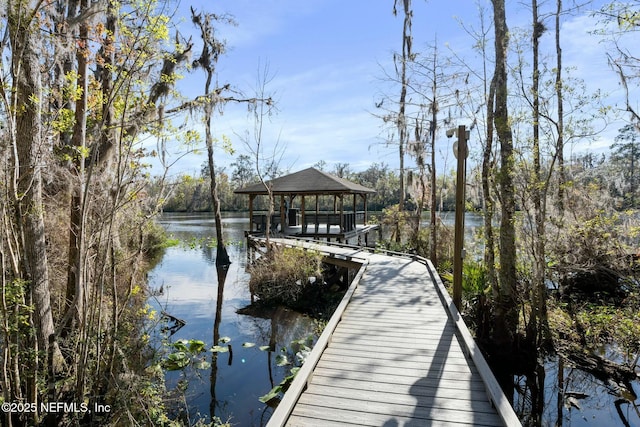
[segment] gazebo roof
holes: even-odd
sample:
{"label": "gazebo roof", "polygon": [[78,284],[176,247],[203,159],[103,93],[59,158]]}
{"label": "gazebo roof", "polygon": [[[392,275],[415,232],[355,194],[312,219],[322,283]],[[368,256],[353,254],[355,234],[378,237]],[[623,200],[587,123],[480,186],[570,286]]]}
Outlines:
{"label": "gazebo roof", "polygon": [[[272,186],[272,192],[277,195],[288,194],[308,194],[313,195],[328,194],[332,195],[347,194],[363,194],[374,193],[377,191],[313,168],[309,168],[268,181]],[[269,194],[262,183],[258,183],[233,191],[238,194],[263,195]]]}

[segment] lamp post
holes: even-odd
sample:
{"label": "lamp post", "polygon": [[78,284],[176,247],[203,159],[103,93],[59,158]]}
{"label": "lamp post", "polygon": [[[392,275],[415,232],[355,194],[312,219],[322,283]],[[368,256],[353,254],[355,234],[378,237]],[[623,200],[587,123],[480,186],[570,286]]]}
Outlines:
{"label": "lamp post", "polygon": [[466,160],[468,153],[467,141],[469,136],[465,126],[461,125],[456,129],[447,132],[447,137],[452,137],[454,133],[457,133],[457,140],[452,147],[457,161],[456,189],[454,240],[453,302],[459,311],[461,309],[462,289],[462,277],[464,254],[464,228],[465,194]]}

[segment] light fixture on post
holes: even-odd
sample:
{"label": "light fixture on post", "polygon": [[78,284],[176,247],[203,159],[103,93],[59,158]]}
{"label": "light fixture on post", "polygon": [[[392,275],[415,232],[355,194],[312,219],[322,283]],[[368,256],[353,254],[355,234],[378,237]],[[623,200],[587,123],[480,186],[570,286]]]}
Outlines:
{"label": "light fixture on post", "polygon": [[454,256],[453,287],[453,301],[458,310],[461,310],[462,288],[462,275],[464,256],[464,229],[465,195],[466,161],[468,154],[468,148],[467,141],[470,135],[465,126],[461,125],[457,129],[453,128],[446,131],[447,138],[450,138],[457,134],[457,140],[453,145],[453,151],[457,161],[456,188],[455,216],[454,235]]}

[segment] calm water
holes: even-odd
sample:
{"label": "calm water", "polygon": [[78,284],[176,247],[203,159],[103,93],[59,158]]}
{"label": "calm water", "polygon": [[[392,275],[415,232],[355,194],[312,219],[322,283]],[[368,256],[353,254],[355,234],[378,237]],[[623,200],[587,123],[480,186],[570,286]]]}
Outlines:
{"label": "calm water", "polygon": [[[229,337],[232,351],[212,357],[212,353],[206,353],[207,360],[215,364],[214,369],[188,370],[186,376],[179,371],[169,372],[166,377],[168,389],[174,387],[180,379],[188,379],[187,402],[192,422],[201,417],[209,421],[212,415],[240,426],[260,426],[265,424],[273,410],[257,400],[289,374],[290,366],[277,367],[274,353],[259,350],[259,346],[271,344],[278,355],[282,348],[290,348],[291,341],[307,337],[313,333],[314,323],[308,318],[287,310],[278,310],[273,317],[256,317],[238,314],[237,310],[250,304],[243,229],[248,227],[248,219],[231,217],[223,222],[226,238],[232,243],[227,246],[232,263],[227,273],[220,313],[219,337]],[[149,302],[159,313],[161,309],[185,321],[186,325],[169,338],[173,342],[180,339],[196,339],[204,341],[208,349],[214,345],[214,327],[218,298],[218,279],[215,263],[215,248],[211,249],[196,243],[194,239],[209,239],[215,236],[213,215],[208,214],[165,214],[159,221],[169,234],[189,244],[168,248],[161,262],[151,271],[149,283],[152,290],[164,292]],[[242,343],[256,343],[255,347],[245,348]]]}
{"label": "calm water", "polygon": [[[227,246],[232,262],[225,280],[223,297],[218,305],[218,277],[215,265],[215,250],[197,243],[196,239],[207,239],[215,236],[213,215],[207,214],[166,214],[159,220],[169,234],[187,243],[167,250],[162,260],[150,273],[150,286],[152,290],[162,289],[163,293],[150,301],[156,310],[164,310],[170,314],[186,321],[186,325],[171,337],[171,341],[182,339],[198,339],[204,341],[208,349],[215,344],[214,333],[217,308],[220,321],[216,337],[229,337],[232,353],[220,353],[217,359],[207,352],[207,360],[214,363],[214,368],[199,371],[189,370],[187,377],[179,372],[169,372],[166,377],[168,388],[174,387],[181,379],[189,380],[186,394],[191,422],[201,417],[208,421],[213,415],[239,426],[264,426],[272,412],[271,408],[257,400],[289,374],[290,367],[277,366],[275,357],[285,347],[291,356],[290,342],[313,334],[314,324],[310,319],[293,312],[280,309],[275,313],[263,313],[260,317],[238,314],[237,310],[250,304],[244,233],[249,221],[245,217],[237,216],[224,218],[225,236],[232,243]],[[531,383],[537,378],[515,377],[514,404],[518,413],[525,414],[531,425],[554,426],[629,426],[640,427],[640,401],[622,401],[610,388],[590,375],[567,366],[563,367],[564,383],[558,383],[558,361],[550,359],[544,363],[544,376],[536,380],[541,385],[533,387],[541,391],[542,415],[531,415]],[[482,218],[474,214],[466,214],[466,243],[471,243],[473,231],[482,225]],[[445,224],[453,225],[454,215],[442,214]],[[276,352],[263,352],[257,348],[263,345],[272,345]],[[567,394],[557,405],[559,390],[573,394]],[[640,385],[638,381],[632,384],[636,393],[640,393]],[[246,348],[241,345],[246,342],[255,343],[255,347]],[[578,396],[572,400],[566,396]]]}

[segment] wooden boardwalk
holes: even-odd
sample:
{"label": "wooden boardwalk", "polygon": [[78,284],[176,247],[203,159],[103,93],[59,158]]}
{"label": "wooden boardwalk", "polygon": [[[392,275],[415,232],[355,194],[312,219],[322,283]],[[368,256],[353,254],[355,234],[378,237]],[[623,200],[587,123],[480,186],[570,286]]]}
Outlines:
{"label": "wooden boardwalk", "polygon": [[273,239],[280,244],[299,245],[319,250],[329,256],[358,260],[363,265],[309,357],[270,420],[268,426],[463,426],[520,426],[519,422],[499,387],[429,262],[421,259],[373,254],[365,250]]}

